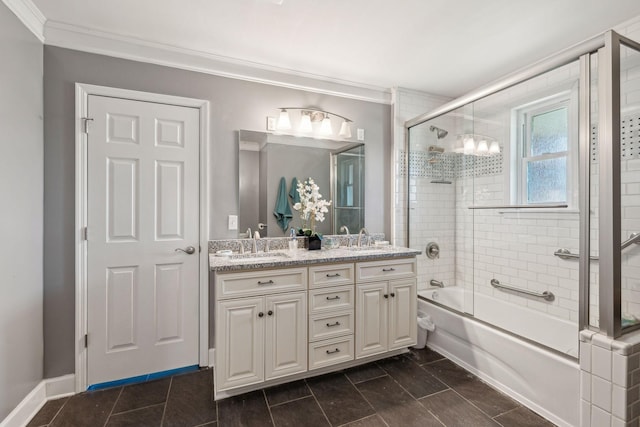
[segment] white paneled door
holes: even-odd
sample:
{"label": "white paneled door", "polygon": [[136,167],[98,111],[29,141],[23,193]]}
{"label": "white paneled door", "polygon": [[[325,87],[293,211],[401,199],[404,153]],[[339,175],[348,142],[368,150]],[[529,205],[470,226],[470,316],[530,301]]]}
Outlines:
{"label": "white paneled door", "polygon": [[101,96],[89,95],[88,112],[91,119],[87,137],[88,250],[87,320],[88,342],[87,383],[90,385],[198,364],[199,304],[199,109]]}

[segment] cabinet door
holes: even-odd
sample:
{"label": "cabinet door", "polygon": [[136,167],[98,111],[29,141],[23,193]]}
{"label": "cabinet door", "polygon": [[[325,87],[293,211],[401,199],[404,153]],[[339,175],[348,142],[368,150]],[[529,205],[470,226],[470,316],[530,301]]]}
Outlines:
{"label": "cabinet door", "polygon": [[306,304],[307,296],[305,292],[289,293],[266,297],[265,360],[265,379],[270,379],[305,371],[307,370],[307,313]]}
{"label": "cabinet door", "polygon": [[356,286],[357,290],[356,307],[356,359],[375,354],[381,353],[387,350],[387,318],[388,304],[387,283],[383,282],[364,285],[360,284]]}
{"label": "cabinet door", "polygon": [[401,280],[389,282],[389,342],[388,349],[391,350],[411,346],[416,344],[417,327],[417,310],[416,279],[410,280]]}
{"label": "cabinet door", "polygon": [[264,310],[264,298],[257,297],[218,302],[216,320],[216,361],[215,372],[216,389],[222,390],[257,383],[264,380],[264,368],[263,351],[265,315]]}

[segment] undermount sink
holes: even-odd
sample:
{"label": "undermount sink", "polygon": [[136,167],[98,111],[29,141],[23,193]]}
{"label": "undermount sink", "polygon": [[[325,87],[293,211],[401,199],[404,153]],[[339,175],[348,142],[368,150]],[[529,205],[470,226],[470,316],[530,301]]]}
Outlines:
{"label": "undermount sink", "polygon": [[251,253],[231,255],[229,258],[229,262],[250,262],[254,261],[259,262],[270,262],[279,261],[290,258],[287,254],[280,252],[262,252],[260,253]]}

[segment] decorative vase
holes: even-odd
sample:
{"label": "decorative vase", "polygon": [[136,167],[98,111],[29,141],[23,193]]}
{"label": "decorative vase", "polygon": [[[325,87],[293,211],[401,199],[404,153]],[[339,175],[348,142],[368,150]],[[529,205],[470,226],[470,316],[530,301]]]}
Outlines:
{"label": "decorative vase", "polygon": [[322,241],[320,237],[316,235],[313,235],[308,237],[308,250],[320,250],[321,248],[321,243]]}

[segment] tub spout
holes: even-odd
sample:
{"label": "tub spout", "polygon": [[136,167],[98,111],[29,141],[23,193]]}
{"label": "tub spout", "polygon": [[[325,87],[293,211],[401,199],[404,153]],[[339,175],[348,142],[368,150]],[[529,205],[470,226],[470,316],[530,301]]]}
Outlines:
{"label": "tub spout", "polygon": [[443,282],[442,281],[434,280],[436,279],[431,279],[430,281],[430,285],[436,287],[444,288],[445,286]]}

